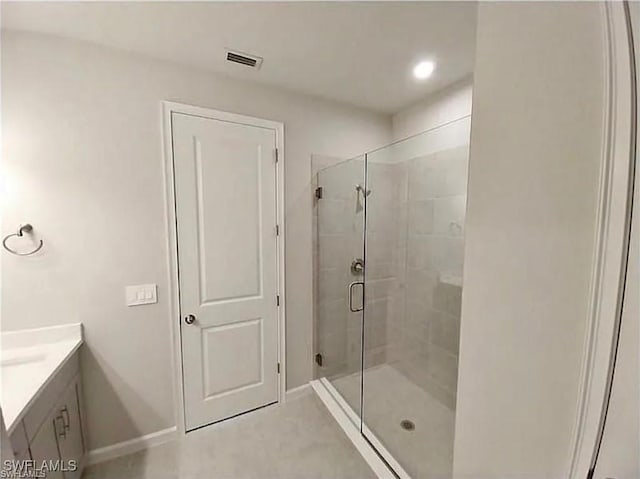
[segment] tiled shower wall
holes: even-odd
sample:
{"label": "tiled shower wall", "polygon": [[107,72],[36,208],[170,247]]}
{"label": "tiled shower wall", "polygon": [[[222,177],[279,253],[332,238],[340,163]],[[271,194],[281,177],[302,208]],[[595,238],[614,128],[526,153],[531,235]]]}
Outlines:
{"label": "tiled shower wall", "polygon": [[[367,283],[365,329],[365,366],[370,367],[384,363],[390,364],[450,408],[455,408],[463,255],[463,242],[468,154],[468,144],[401,161],[389,157],[383,162],[369,161],[367,187],[372,191],[367,199]],[[316,376],[336,377],[358,371],[360,366],[361,315],[348,311],[348,284],[361,278],[350,273],[351,260],[362,256],[363,200],[354,187],[364,181],[363,163],[360,159],[342,163],[318,172],[317,183],[323,187],[323,198],[317,202],[315,210],[316,244],[316,310],[315,349],[323,355],[323,367],[316,367]]]}
{"label": "tiled shower wall", "polygon": [[[322,366],[316,365],[316,376],[332,378],[359,371],[361,362],[361,336],[362,314],[349,312],[348,289],[350,282],[362,280],[362,275],[352,274],[350,267],[353,260],[364,256],[363,233],[364,211],[364,200],[362,194],[356,191],[356,185],[364,186],[364,164],[362,158],[338,164],[319,172],[316,179],[317,185],[323,188],[323,197],[315,203],[315,291],[316,297],[314,350],[322,355]],[[388,174],[397,172],[392,165],[370,165],[369,172],[370,178],[381,178],[374,194],[368,196],[369,211],[373,212],[368,219],[368,241],[375,246],[367,257],[367,309],[365,358],[367,366],[384,363],[386,359],[387,345],[387,326],[394,311],[390,296],[397,294],[398,288],[396,274],[399,269],[401,257],[391,236],[400,230],[394,213],[385,209],[373,209],[376,204],[398,203],[400,178],[393,178]],[[353,296],[356,304],[359,296],[357,289]]]}
{"label": "tiled shower wall", "polygon": [[395,323],[396,318],[402,317],[404,309],[402,285],[405,257],[406,232],[403,224],[402,197],[404,190],[404,175],[402,169],[394,164],[370,162],[367,166],[367,187],[370,192],[367,201],[366,239],[366,304],[364,320],[365,328],[365,368],[373,367],[388,361],[390,331]]}
{"label": "tiled shower wall", "polygon": [[352,281],[361,280],[362,276],[352,276],[350,269],[351,261],[357,257],[362,257],[363,225],[364,218],[363,205],[358,198],[355,186],[364,182],[364,159],[356,159],[337,164],[318,172],[316,179],[316,186],[321,186],[323,192],[322,199],[315,199],[315,270],[315,324],[314,351],[322,356],[322,365],[315,364],[316,377],[334,378],[358,371],[360,364],[360,314],[349,312],[348,297],[348,286]]}
{"label": "tiled shower wall", "polygon": [[402,281],[404,315],[389,317],[387,361],[417,384],[450,408],[455,409],[459,339],[463,260],[463,243],[468,155],[468,144],[415,158],[396,165],[403,175],[400,210],[406,213],[398,215],[401,222],[400,229],[406,233],[406,240],[397,247],[405,254],[397,275]]}

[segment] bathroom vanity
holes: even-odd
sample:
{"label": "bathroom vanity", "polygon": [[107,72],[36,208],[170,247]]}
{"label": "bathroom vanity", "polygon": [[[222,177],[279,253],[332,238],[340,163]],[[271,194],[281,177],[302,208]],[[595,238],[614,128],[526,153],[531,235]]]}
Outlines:
{"label": "bathroom vanity", "polygon": [[47,479],[80,479],[86,456],[86,439],[83,422],[82,386],[80,376],[79,349],[82,343],[82,328],[81,323],[54,327],[3,333],[1,362],[2,372],[1,398],[2,412],[15,461],[30,461],[15,464],[27,464],[36,470],[45,470]]}

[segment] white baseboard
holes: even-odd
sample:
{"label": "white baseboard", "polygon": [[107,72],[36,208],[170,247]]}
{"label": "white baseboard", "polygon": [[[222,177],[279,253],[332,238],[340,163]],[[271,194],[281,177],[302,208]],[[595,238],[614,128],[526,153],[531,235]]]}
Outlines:
{"label": "white baseboard", "polygon": [[295,388],[290,389],[286,391],[285,398],[285,402],[290,400],[295,399],[311,394],[312,389],[309,383],[307,383]]}
{"label": "white baseboard", "polygon": [[[169,428],[129,440],[89,451],[87,461],[87,465],[91,465],[95,464],[143,450],[147,448],[174,440],[177,436],[177,429],[176,426]],[[285,402],[311,394],[312,390],[309,383],[287,390],[284,399]],[[224,422],[224,424],[228,424],[233,418]],[[215,424],[208,426],[210,428],[216,427]]]}
{"label": "white baseboard", "polygon": [[177,427],[172,427],[129,440],[89,451],[87,461],[87,465],[91,465],[95,464],[143,450],[176,439],[177,435]]}

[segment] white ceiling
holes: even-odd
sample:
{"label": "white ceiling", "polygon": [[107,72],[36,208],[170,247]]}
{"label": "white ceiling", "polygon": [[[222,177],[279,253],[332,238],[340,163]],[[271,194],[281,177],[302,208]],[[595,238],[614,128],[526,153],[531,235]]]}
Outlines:
{"label": "white ceiling", "polygon": [[[473,72],[476,8],[473,2],[332,2],[269,3],[155,2],[12,2],[2,1],[2,28],[40,32],[91,42],[279,87],[352,104],[384,113],[393,113],[429,94]],[[225,62],[225,47],[265,57],[260,71]],[[432,78],[422,82],[415,81],[411,74],[412,64],[421,59],[433,59],[438,64]]]}

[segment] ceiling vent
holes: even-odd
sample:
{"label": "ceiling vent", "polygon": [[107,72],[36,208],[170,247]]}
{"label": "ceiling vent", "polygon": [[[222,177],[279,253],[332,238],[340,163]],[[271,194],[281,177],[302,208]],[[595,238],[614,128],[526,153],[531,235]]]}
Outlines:
{"label": "ceiling vent", "polygon": [[251,68],[258,69],[260,68],[263,60],[262,58],[257,56],[237,51],[230,50],[226,50],[226,61],[246,66]]}

